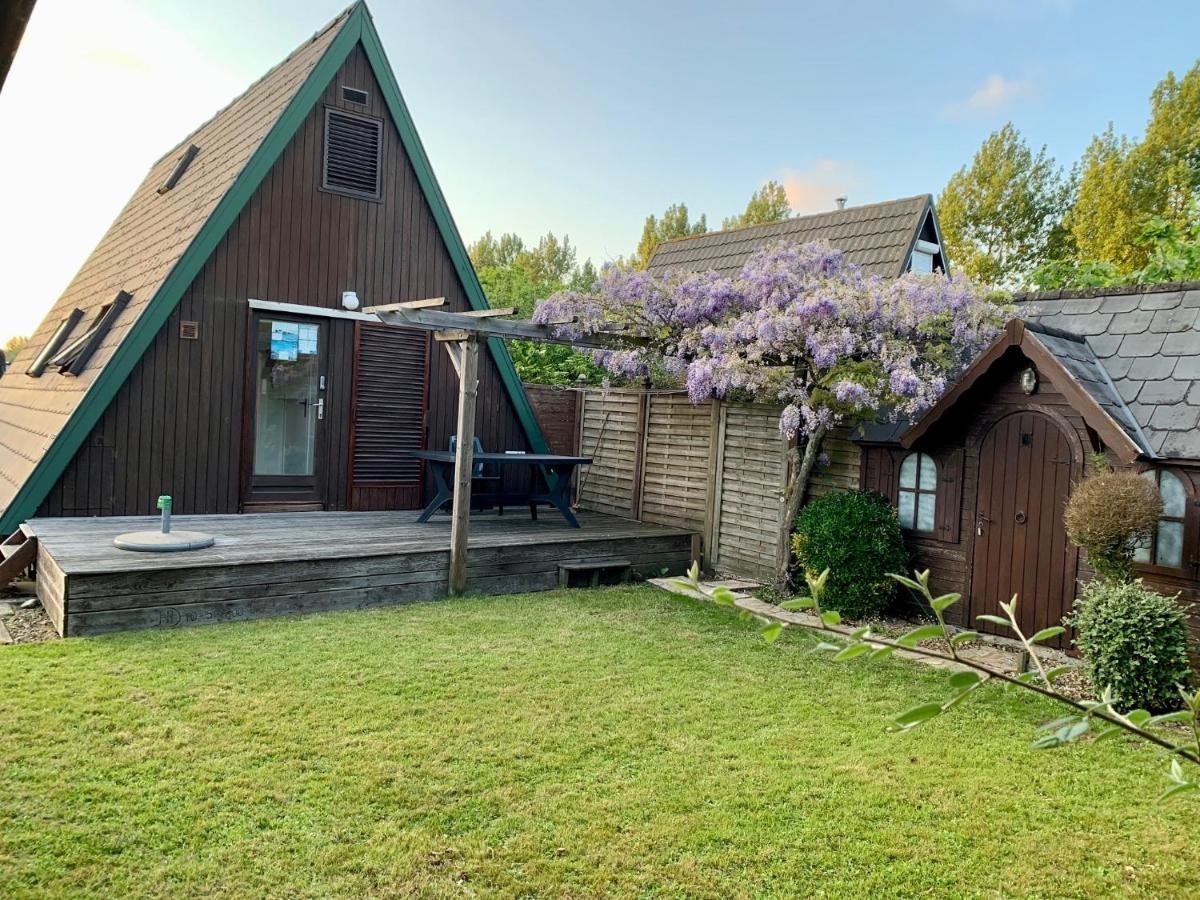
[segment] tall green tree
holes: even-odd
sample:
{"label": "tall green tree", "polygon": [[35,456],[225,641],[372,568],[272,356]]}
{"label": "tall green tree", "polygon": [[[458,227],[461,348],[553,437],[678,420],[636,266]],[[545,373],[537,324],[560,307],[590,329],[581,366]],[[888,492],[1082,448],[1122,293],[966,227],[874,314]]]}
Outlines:
{"label": "tall green tree", "polygon": [[468,247],[468,254],[476,270],[489,267],[501,268],[515,262],[519,254],[525,251],[524,241],[516,234],[504,233],[497,239],[489,230]]}
{"label": "tall green tree", "polygon": [[[470,246],[468,251],[490,305],[494,307],[515,307],[518,318],[530,318],[535,303],[562,289],[587,290],[597,281],[597,272],[590,260],[577,265],[575,248],[565,234],[560,240],[550,231],[531,246],[515,234],[505,233],[496,239],[489,230]],[[509,348],[519,375],[525,383],[553,384],[598,383],[605,375],[593,362],[589,354],[579,352],[567,346],[510,340]]]}
{"label": "tall green tree", "polygon": [[949,255],[956,268],[975,279],[997,285],[1012,286],[1025,283],[1033,271],[1056,253],[1063,236],[1061,221],[1071,193],[1070,181],[1043,146],[1035,155],[1013,125],[1009,123],[985,140],[971,162],[952,176],[938,200],[939,219]]}
{"label": "tall green tree", "polygon": [[687,204],[680,203],[669,206],[660,218],[652,214],[646,218],[633,263],[636,269],[645,269],[655,248],[664,241],[676,238],[702,234],[708,231],[706,216],[702,214],[695,222],[690,221]]}
{"label": "tall green tree", "polygon": [[1200,61],[1180,79],[1170,72],[1155,88],[1150,99],[1151,113],[1143,138],[1139,141],[1116,135],[1112,126],[1092,140],[1081,161],[1078,193],[1067,220],[1077,251],[1077,260],[1108,264],[1125,275],[1149,264],[1151,245],[1137,239],[1151,220],[1160,219],[1182,232],[1191,227],[1194,207],[1200,196]]}
{"label": "tall green tree", "polygon": [[722,229],[773,223],[789,218],[791,214],[790,204],[784,186],[778,182],[770,180],[753,193],[742,214],[725,218],[722,223]]}

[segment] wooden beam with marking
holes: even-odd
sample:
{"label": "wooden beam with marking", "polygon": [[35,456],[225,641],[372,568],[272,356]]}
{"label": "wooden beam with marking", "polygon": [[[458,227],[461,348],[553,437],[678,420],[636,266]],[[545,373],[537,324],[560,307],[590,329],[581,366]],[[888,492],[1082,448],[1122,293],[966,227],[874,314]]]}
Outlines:
{"label": "wooden beam with marking", "polygon": [[508,307],[492,308],[486,309],[465,311],[458,314],[474,318],[490,318],[514,315],[517,312],[516,307]]}
{"label": "wooden beam with marking", "polygon": [[577,339],[564,340],[553,335],[552,327],[528,321],[490,317],[474,317],[464,313],[425,308],[421,309],[370,307],[378,311],[379,320],[387,325],[412,328],[434,332],[469,332],[482,336],[526,340],[586,348],[607,348],[645,343],[635,336],[604,333],[583,336]]}
{"label": "wooden beam with marking", "polygon": [[444,297],[431,298],[365,307],[362,312],[369,314],[377,314],[381,312],[389,312],[401,310],[411,310],[433,308],[444,306],[446,301]]}

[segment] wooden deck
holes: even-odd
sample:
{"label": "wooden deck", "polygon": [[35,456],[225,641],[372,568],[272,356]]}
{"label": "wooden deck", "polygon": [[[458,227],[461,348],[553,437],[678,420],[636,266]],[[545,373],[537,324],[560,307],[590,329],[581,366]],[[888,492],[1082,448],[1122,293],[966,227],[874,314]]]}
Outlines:
{"label": "wooden deck", "polygon": [[[28,523],[38,540],[37,593],[60,633],[70,636],[140,628],[170,627],[337,609],[352,609],[440,598],[446,595],[450,534],[449,517],[439,516],[427,524],[416,523],[417,511],[337,513],[321,512],[174,517],[173,529],[204,531],[217,537],[213,548],[183,553],[138,553],[114,549],[112,539],[123,532],[158,528],[156,517],[37,518]],[[559,563],[619,557],[628,560],[639,578],[685,570],[692,559],[694,532],[593,513],[580,513],[581,529],[570,528],[558,517],[545,512],[536,523],[522,510],[502,517],[481,512],[472,516],[467,592],[491,594],[556,588]]]}

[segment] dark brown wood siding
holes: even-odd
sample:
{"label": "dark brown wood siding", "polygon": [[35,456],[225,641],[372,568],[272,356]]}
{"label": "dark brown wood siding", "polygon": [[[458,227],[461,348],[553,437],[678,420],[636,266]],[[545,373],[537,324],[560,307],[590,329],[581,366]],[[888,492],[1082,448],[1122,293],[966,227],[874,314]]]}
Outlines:
{"label": "dark brown wood siding", "polygon": [[581,390],[543,385],[526,385],[525,389],[551,452],[566,455],[575,455],[579,453]]}
{"label": "dark brown wood siding", "polygon": [[[172,494],[178,513],[238,512],[242,494],[245,392],[250,298],[340,309],[342,291],[355,290],[364,304],[443,296],[450,310],[469,309],[467,298],[362,51],[356,48],[222,241],[38,511],[38,516],[152,514],[158,494]],[[381,201],[352,198],[320,189],[325,109],[330,106],[384,119]],[[329,325],[329,381],[327,390],[323,493],[327,509],[348,509],[354,321],[331,319]],[[490,355],[481,358],[477,432],[488,449],[530,449]],[[454,426],[458,382],[445,352],[430,354],[426,447],[446,448]],[[343,101],[342,85],[362,88],[370,94],[366,106]],[[180,339],[180,322],[198,322],[199,339]]]}

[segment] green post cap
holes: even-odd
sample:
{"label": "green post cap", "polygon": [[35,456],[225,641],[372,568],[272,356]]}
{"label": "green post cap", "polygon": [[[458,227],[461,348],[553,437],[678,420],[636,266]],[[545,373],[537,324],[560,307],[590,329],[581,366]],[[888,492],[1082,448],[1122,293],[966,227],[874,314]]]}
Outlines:
{"label": "green post cap", "polygon": [[160,495],[157,500],[157,508],[161,510],[170,510],[172,506],[172,497],[169,495]]}

